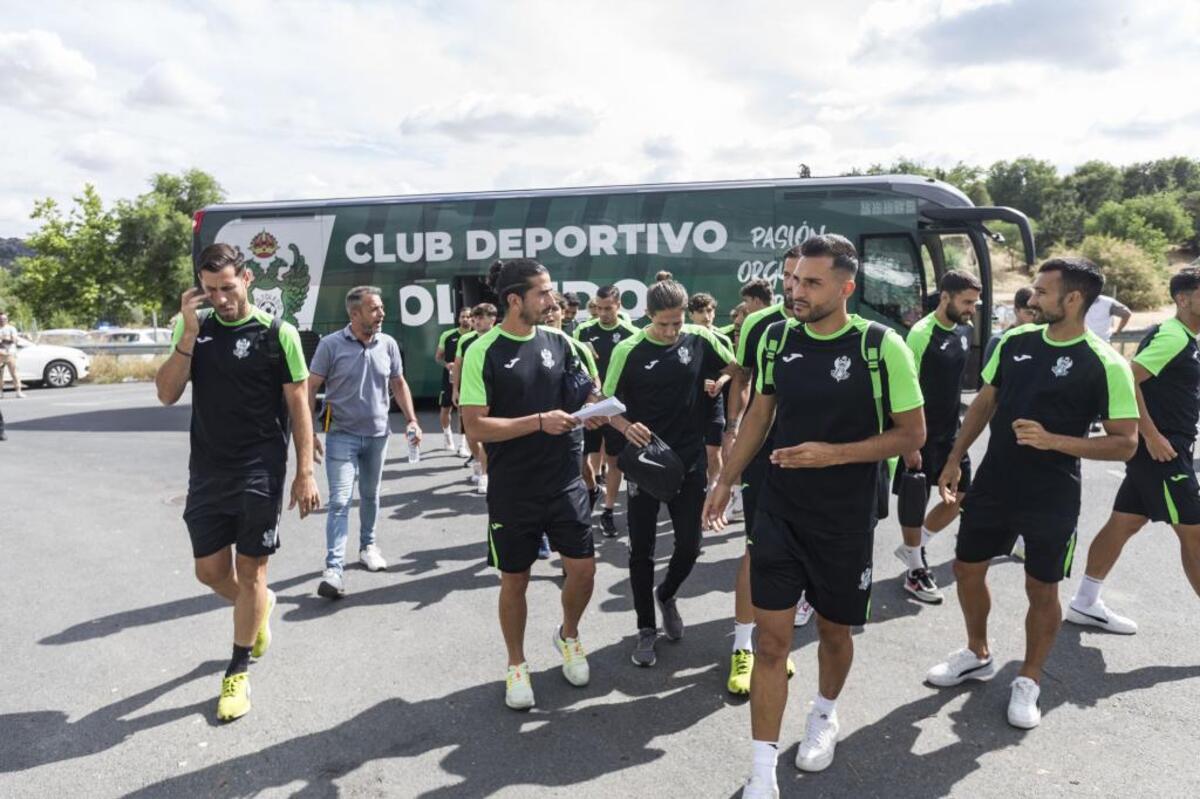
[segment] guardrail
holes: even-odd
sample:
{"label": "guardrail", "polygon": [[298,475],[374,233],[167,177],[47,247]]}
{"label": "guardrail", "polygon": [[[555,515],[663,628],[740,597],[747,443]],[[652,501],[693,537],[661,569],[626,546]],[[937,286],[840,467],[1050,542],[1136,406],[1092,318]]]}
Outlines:
{"label": "guardrail", "polygon": [[88,344],[69,345],[90,355],[105,354],[117,356],[126,355],[149,355],[166,354],[170,352],[171,345],[167,343],[86,343]]}
{"label": "guardrail", "polygon": [[1140,329],[1126,329],[1112,335],[1110,342],[1114,348],[1124,356],[1129,357],[1126,351],[1126,347],[1132,343],[1135,347],[1147,333],[1148,328]]}

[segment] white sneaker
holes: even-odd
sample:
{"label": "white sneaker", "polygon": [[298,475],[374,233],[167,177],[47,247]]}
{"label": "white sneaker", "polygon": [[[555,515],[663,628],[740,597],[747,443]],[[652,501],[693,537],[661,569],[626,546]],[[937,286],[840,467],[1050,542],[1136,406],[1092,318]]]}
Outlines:
{"label": "white sneaker", "polygon": [[938,687],[950,687],[959,685],[968,680],[988,681],[994,677],[996,672],[993,655],[989,655],[986,659],[980,659],[971,650],[964,648],[950,654],[947,660],[935,666],[927,673],[926,682]]}
{"label": "white sneaker", "polygon": [[757,779],[751,776],[744,784],[741,799],[779,799],[780,795],[779,789],[777,783]]}
{"label": "white sneaker", "polygon": [[1022,729],[1031,729],[1036,727],[1040,724],[1041,716],[1039,705],[1040,688],[1036,682],[1026,677],[1018,677],[1011,683],[1011,696],[1007,713],[1007,718],[1010,725]]}
{"label": "white sneaker", "polygon": [[335,599],[340,598],[345,595],[345,591],[342,572],[335,569],[327,568],[323,571],[321,581],[318,586],[317,591],[318,595],[330,599]]}
{"label": "white sneaker", "polygon": [[488,492],[488,475],[484,474],[478,478],[476,486],[476,492],[480,495],[486,495]]}
{"label": "white sneaker", "polygon": [[452,432],[444,431],[443,445],[445,449],[453,452],[456,448]]}
{"label": "white sneaker", "polygon": [[459,457],[467,458],[471,457],[471,452],[467,444],[464,436],[460,443],[457,453]]}
{"label": "white sneaker", "polygon": [[468,479],[472,485],[478,485],[479,481],[482,476],[482,470],[479,464],[477,463],[472,465],[472,473]]}
{"label": "white sneaker", "polygon": [[1022,536],[1018,536],[1011,552],[1012,557],[1020,561],[1026,561],[1026,548],[1024,540]]}
{"label": "white sneaker", "polygon": [[814,609],[803,596],[798,604],[796,614],[794,620],[794,627],[803,627],[810,621],[814,613]]}
{"label": "white sneaker", "polygon": [[1065,620],[1078,625],[1093,626],[1113,633],[1125,635],[1134,635],[1138,630],[1137,622],[1117,614],[1108,609],[1101,599],[1097,599],[1095,603],[1086,609],[1077,609],[1073,603],[1069,604]]}
{"label": "white sneaker", "polygon": [[818,772],[824,770],[833,762],[839,729],[836,711],[828,716],[818,713],[814,708],[808,715],[804,740],[800,744],[795,763],[799,770],[810,772]]}
{"label": "white sneaker", "polygon": [[388,564],[382,555],[378,545],[371,544],[359,551],[360,562],[370,571],[374,572],[386,570]]}
{"label": "white sneaker", "polygon": [[728,515],[731,520],[739,521],[744,519],[744,510],[741,490],[737,489],[732,494],[731,501],[728,510]]}
{"label": "white sneaker", "polygon": [[575,687],[584,687],[590,682],[590,671],[585,651],[578,639],[562,639],[561,634],[561,628],[556,628],[553,634],[552,643],[563,659],[562,672],[567,681]]}
{"label": "white sneaker", "polygon": [[535,700],[530,679],[528,664],[524,662],[517,666],[509,666],[507,670],[505,704],[510,708],[516,710],[525,710],[535,706]]}

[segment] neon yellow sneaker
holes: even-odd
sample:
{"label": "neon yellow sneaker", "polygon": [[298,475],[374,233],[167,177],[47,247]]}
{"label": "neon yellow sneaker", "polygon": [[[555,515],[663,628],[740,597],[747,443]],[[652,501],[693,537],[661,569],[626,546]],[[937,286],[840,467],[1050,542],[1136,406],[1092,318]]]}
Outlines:
{"label": "neon yellow sneaker", "polygon": [[786,668],[787,676],[789,680],[793,678],[796,672],[796,667],[794,661],[790,655],[787,659]]}
{"label": "neon yellow sneaker", "polygon": [[732,655],[730,672],[727,684],[727,689],[730,694],[741,696],[746,696],[750,694],[751,675],[754,663],[754,653],[749,650],[735,650]]}
{"label": "neon yellow sneaker", "polygon": [[250,655],[256,659],[261,658],[268,650],[272,641],[272,634],[270,628],[270,619],[276,606],[276,595],[274,591],[268,589],[268,602],[266,611],[259,629]]}
{"label": "neon yellow sneaker", "polygon": [[218,702],[217,715],[219,721],[227,722],[232,721],[248,713],[251,707],[249,676],[246,671],[223,678],[221,694]]}

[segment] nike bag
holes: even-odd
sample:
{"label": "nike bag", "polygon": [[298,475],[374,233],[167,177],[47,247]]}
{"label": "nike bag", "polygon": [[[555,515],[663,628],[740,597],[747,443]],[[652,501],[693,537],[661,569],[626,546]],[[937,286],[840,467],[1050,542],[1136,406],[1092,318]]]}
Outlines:
{"label": "nike bag", "polygon": [[669,502],[679,493],[684,477],[684,465],[676,453],[657,435],[652,434],[651,442],[644,447],[626,446],[618,457],[618,465],[628,481],[637,485],[639,490],[643,490],[661,502]]}
{"label": "nike bag", "polygon": [[572,353],[565,363],[562,384],[562,408],[565,412],[573,414],[584,406],[595,389],[595,385],[579,357]]}

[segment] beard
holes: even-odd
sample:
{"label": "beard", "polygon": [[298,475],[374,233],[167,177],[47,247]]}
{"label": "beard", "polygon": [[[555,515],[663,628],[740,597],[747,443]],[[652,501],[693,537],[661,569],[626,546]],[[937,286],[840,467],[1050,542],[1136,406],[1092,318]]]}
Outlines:
{"label": "beard", "polygon": [[968,324],[973,321],[974,315],[974,310],[962,313],[958,312],[952,305],[947,308],[947,316],[955,325]]}
{"label": "beard", "polygon": [[834,312],[840,307],[840,303],[833,303],[823,306],[810,304],[803,308],[794,302],[791,307],[793,315],[797,321],[807,324],[811,324],[819,322]]}
{"label": "beard", "polygon": [[1065,318],[1065,314],[1061,308],[1053,309],[1039,307],[1030,309],[1033,311],[1034,321],[1037,324],[1053,324],[1058,322]]}

